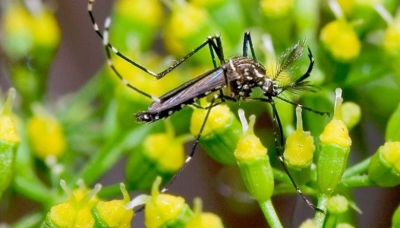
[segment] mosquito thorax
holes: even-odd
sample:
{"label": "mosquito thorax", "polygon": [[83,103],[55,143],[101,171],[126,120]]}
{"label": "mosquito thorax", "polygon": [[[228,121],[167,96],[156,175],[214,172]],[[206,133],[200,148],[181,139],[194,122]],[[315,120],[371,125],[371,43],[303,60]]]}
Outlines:
{"label": "mosquito thorax", "polygon": [[251,58],[245,57],[234,57],[227,62],[223,67],[230,81],[231,96],[237,99],[241,99],[248,98],[253,88],[263,86],[266,78],[266,70],[263,65]]}

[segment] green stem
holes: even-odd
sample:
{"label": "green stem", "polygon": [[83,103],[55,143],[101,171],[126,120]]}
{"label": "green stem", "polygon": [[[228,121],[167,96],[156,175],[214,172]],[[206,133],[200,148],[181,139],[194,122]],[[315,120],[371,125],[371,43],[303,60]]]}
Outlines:
{"label": "green stem", "polygon": [[367,175],[356,175],[358,176],[353,176],[342,179],[342,183],[340,183],[348,188],[365,187],[373,186],[374,184]]}
{"label": "green stem", "polygon": [[329,196],[326,194],[321,193],[318,197],[318,203],[317,207],[323,211],[316,211],[315,219],[316,227],[318,228],[322,228],[324,225],[325,220],[327,211],[326,209],[327,203]]}
{"label": "green stem", "polygon": [[325,228],[335,228],[337,224],[338,220],[338,216],[336,215],[329,214],[331,215],[327,217],[326,220],[324,227]]}
{"label": "green stem", "polygon": [[[273,195],[277,195],[292,194],[296,194],[297,192],[295,188],[294,189],[293,184],[289,183],[291,184],[280,184],[275,186],[274,190]],[[301,192],[307,195],[316,195],[316,192],[314,188],[304,185],[300,187]]]}
{"label": "green stem", "polygon": [[47,206],[52,204],[54,199],[52,198],[54,197],[53,193],[41,180],[37,175],[34,165],[34,159],[29,146],[26,133],[23,128],[20,128],[19,131],[22,137],[22,139],[16,154],[14,170],[13,185],[14,190],[28,198]]}
{"label": "green stem", "polygon": [[102,198],[110,198],[120,194],[121,193],[120,184],[121,183],[116,183],[111,185],[103,187],[99,193],[98,194],[99,197]]}
{"label": "green stem", "polygon": [[353,176],[358,175],[364,173],[368,170],[368,166],[370,162],[371,158],[371,157],[368,158],[356,164],[351,167],[347,168],[345,172],[344,173],[342,178],[350,177]]}
{"label": "green stem", "polygon": [[285,183],[291,183],[289,178],[288,177],[287,173],[285,172],[272,167],[272,172],[275,180]]}
{"label": "green stem", "polygon": [[262,210],[264,215],[267,220],[269,225],[272,227],[276,228],[280,228],[283,227],[275,210],[271,200],[270,199],[266,201],[259,202],[260,207]]}

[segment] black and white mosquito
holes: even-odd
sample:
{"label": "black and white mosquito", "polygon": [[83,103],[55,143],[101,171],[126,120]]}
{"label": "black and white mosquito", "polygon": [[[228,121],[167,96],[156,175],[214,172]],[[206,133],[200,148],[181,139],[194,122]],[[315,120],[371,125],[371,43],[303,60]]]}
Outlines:
{"label": "black and white mosquito", "polygon": [[[260,101],[269,103],[272,108],[275,139],[278,157],[283,167],[300,196],[313,208],[319,210],[311,202],[307,200],[292,178],[288,171],[283,159],[284,140],[282,130],[281,122],[275,105],[274,98],[279,99],[296,106],[298,105],[280,96],[284,91],[313,91],[313,86],[306,80],[310,75],[314,65],[314,59],[308,47],[308,53],[309,65],[307,70],[304,74],[288,83],[280,80],[282,73],[286,69],[302,55],[304,47],[304,42],[299,42],[285,52],[277,69],[273,75],[268,75],[264,66],[257,61],[254,50],[251,36],[249,32],[244,32],[243,49],[243,55],[225,60],[221,39],[218,35],[208,37],[202,44],[171,66],[159,73],[155,73],[128,58],[109,42],[108,38],[111,19],[107,18],[105,23],[104,32],[100,32],[92,12],[94,0],[89,0],[88,11],[95,31],[103,41],[103,44],[107,54],[108,63],[112,70],[125,85],[153,101],[147,111],[143,111],[136,114],[137,122],[154,122],[168,117],[188,105],[207,109],[207,113],[192,148],[183,165],[161,192],[165,192],[173,181],[189,162],[193,156],[212,107],[227,101]],[[214,68],[174,89],[160,97],[156,97],[146,93],[128,82],[118,71],[114,65],[111,56],[112,52],[126,61],[157,79],[161,79],[207,45],[209,48]],[[202,107],[195,101],[206,96],[213,93],[212,100],[208,107]],[[260,88],[264,97],[252,98],[251,94],[254,88]],[[327,113],[313,110],[302,106],[302,108],[320,115]],[[219,59],[220,65],[216,64],[215,57]],[[248,55],[249,49],[251,53],[251,59]]]}

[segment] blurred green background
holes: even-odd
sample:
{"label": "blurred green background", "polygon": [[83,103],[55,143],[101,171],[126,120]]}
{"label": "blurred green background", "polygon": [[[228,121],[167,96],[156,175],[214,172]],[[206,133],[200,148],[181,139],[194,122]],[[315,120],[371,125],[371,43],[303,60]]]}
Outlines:
{"label": "blurred green background", "polygon": [[[58,181],[65,178],[71,187],[78,178],[83,178],[89,186],[99,182],[106,186],[112,186],[131,177],[141,168],[124,165],[132,152],[149,132],[162,132],[164,127],[161,121],[151,125],[137,124],[133,114],[140,110],[145,110],[150,101],[130,92],[104,64],[105,55],[101,40],[95,33],[87,12],[87,2],[79,0],[63,1],[44,1],[45,17],[29,17],[38,13],[38,1],[7,1],[0,2],[1,29],[0,72],[1,97],[3,102],[8,88],[15,87],[18,93],[14,106],[15,114],[19,117],[23,131],[21,145],[25,145],[26,157],[33,179],[26,178],[39,188],[52,193],[51,200],[42,199],[40,195],[31,197],[25,186],[13,180],[0,201],[0,222],[12,223],[35,211],[41,216],[62,194]],[[319,88],[316,93],[286,96],[320,111],[332,111],[333,92],[336,87],[342,87],[344,100],[356,102],[361,108],[361,120],[350,132],[353,142],[349,163],[354,164],[373,154],[384,141],[388,119],[399,105],[400,97],[400,14],[398,1],[339,1],[339,9],[327,1],[209,1],[191,1],[187,4],[171,1],[148,1],[120,0],[113,11],[113,1],[96,0],[93,11],[100,28],[108,15],[113,15],[110,34],[112,43],[130,57],[154,71],[159,72],[200,44],[208,35],[221,34],[226,59],[241,54],[243,34],[246,30],[251,32],[258,60],[264,64],[303,38],[314,54],[316,65],[310,79]],[[238,227],[250,224],[254,227],[265,227],[265,221],[255,202],[238,202],[230,196],[223,195],[221,189],[227,180],[235,182],[237,172],[212,160],[204,151],[198,151],[192,161],[172,184],[170,192],[185,197],[189,204],[196,195],[202,198],[205,211],[211,211],[221,216],[227,227]],[[147,92],[158,96],[193,77],[199,75],[212,67],[207,47],[181,67],[159,82],[114,58],[116,66],[131,83]],[[368,187],[353,190],[355,201],[364,214],[358,216],[358,227],[389,227],[392,213],[400,202],[399,187],[389,188]],[[50,120],[54,117],[60,125],[65,144],[57,143],[51,148],[62,147],[56,156],[65,171],[54,174],[44,157],[54,151],[36,152],[26,128],[34,116]],[[272,198],[285,227],[297,226],[314,212],[295,194],[288,196],[279,196]],[[270,118],[262,105],[241,103],[248,113],[258,114],[258,133],[273,154],[273,137]],[[191,110],[188,108],[170,118],[177,135],[187,134]],[[305,128],[315,136],[319,135],[326,120],[312,113],[303,112]],[[287,134],[293,129],[294,109],[291,105],[277,104]],[[307,69],[308,61],[304,56],[292,72],[298,76]],[[379,4],[385,11],[378,15],[375,4]],[[109,196],[121,197],[110,187]],[[141,226],[140,215],[132,220]],[[264,44],[271,40],[275,50]],[[185,145],[187,152],[193,145],[189,142]],[[102,168],[94,165],[101,162]],[[233,110],[239,106],[233,103]]]}

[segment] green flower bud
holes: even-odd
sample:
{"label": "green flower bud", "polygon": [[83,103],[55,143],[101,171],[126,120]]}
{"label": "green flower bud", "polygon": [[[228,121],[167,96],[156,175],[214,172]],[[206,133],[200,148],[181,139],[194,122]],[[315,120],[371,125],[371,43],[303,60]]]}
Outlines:
{"label": "green flower bud", "polygon": [[341,108],[342,100],[341,93],[341,89],[336,89],[336,99],[333,119],[328,123],[320,137],[320,151],[317,162],[317,182],[320,192],[329,195],[335,190],[337,185],[340,181],[347,164],[347,161],[350,150],[351,142],[348,132],[348,130],[342,119]]}
{"label": "green flower bud", "polygon": [[11,179],[13,171],[15,153],[16,153],[20,141],[20,137],[17,131],[12,112],[12,104],[15,97],[15,90],[10,88],[7,98],[1,111],[0,112],[0,199],[4,190],[9,186]]}
{"label": "green flower bud", "polygon": [[255,116],[250,116],[250,123],[248,127],[243,112],[239,112],[242,122],[244,135],[240,138],[235,151],[234,154],[246,187],[252,197],[253,197],[258,201],[268,201],[272,195],[274,187],[274,180],[271,167],[269,162],[269,158],[267,155],[267,150],[261,143],[258,137],[254,135],[253,131],[255,120]]}
{"label": "green flower bud", "polygon": [[[212,108],[201,135],[200,144],[205,151],[215,160],[223,164],[235,164],[235,159],[233,152],[241,134],[241,129],[239,121],[238,121],[230,110],[228,106],[224,105],[219,105]],[[194,135],[198,135],[206,116],[208,110],[202,109],[194,109],[191,119],[190,132]]]}
{"label": "green flower bud", "polygon": [[400,227],[400,205],[399,205],[393,215],[392,220],[392,226],[390,227]]}
{"label": "green flower bud", "polygon": [[386,142],[383,146],[379,147],[376,153],[372,157],[368,169],[368,174],[369,178],[379,186],[386,187],[392,187],[400,184],[400,142]]}
{"label": "green flower bud", "polygon": [[361,109],[359,105],[353,102],[344,102],[342,105],[342,117],[343,121],[346,125],[346,127],[350,130],[360,121],[361,117]]}
{"label": "green flower bud", "polygon": [[311,165],[313,161],[313,154],[315,149],[313,137],[309,134],[311,133],[303,131],[301,112],[301,107],[296,107],[297,125],[297,129],[291,134],[287,137],[286,144],[284,154],[284,161],[289,169],[289,170],[295,181],[299,185],[305,184],[309,180],[310,176]]}
{"label": "green flower bud", "polygon": [[91,213],[91,208],[96,205],[99,201],[96,195],[101,189],[101,185],[97,184],[93,190],[88,189],[82,182],[78,183],[79,184],[79,188],[73,191],[72,191],[67,187],[66,182],[62,180],[60,183],[65,192],[68,194],[69,198],[68,200],[52,207],[46,216],[46,218],[42,226],[44,228],[72,227],[93,227],[95,223],[95,220]]}
{"label": "green flower bud", "polygon": [[[32,33],[31,22],[31,16],[23,6],[22,4],[12,3],[14,4],[9,4],[8,9],[2,17],[3,32],[2,39],[2,45],[5,51],[9,57],[15,60],[18,60],[28,55],[34,45],[34,37]],[[15,20],[16,17],[19,20]]]}
{"label": "green flower bud", "polygon": [[50,156],[61,157],[66,150],[67,145],[66,141],[61,124],[59,122],[56,118],[45,110],[41,105],[35,104],[33,107],[33,111],[34,115],[28,120],[27,125],[27,130],[30,144],[32,148],[32,152],[39,158],[44,160],[46,157]]}
{"label": "green flower bud", "polygon": [[[166,20],[165,31],[167,31],[163,35],[167,50],[172,54],[180,57],[186,55],[188,50],[193,50],[193,44],[205,42],[204,34],[211,34],[215,33],[215,29],[213,29],[214,23],[210,23],[209,19],[210,17],[207,11],[203,8],[201,8],[190,2],[182,1],[164,1],[168,3],[168,5],[171,10],[171,16]],[[198,53],[192,57],[201,63],[210,64],[209,58],[210,54],[206,52]]]}
{"label": "green flower bud", "polygon": [[202,212],[202,203],[200,198],[195,198],[194,201],[194,217],[188,220],[185,225],[185,228],[222,228],[224,227],[220,217],[212,213],[210,213]]}
{"label": "green flower bud", "polygon": [[145,223],[146,227],[151,228],[160,228],[175,227],[180,228],[185,226],[186,221],[193,217],[193,213],[185,202],[185,200],[181,197],[168,194],[160,194],[159,189],[161,182],[161,178],[157,177],[152,187],[151,196],[143,195],[138,196],[125,206],[128,208],[132,208],[140,204],[145,203]]}
{"label": "green flower bud", "polygon": [[[29,112],[30,104],[35,101],[40,101],[45,94],[47,82],[47,77],[50,64],[58,47],[60,39],[60,30],[54,15],[41,1],[38,1],[34,10],[29,11],[25,9],[23,4],[17,1],[12,1],[5,5],[7,9],[1,20],[4,33],[2,36],[1,44],[10,61],[6,61],[10,71],[10,75],[15,87],[22,97],[22,104],[24,111]],[[29,59],[29,67],[27,67],[27,59]]]}
{"label": "green flower bud", "polygon": [[334,214],[340,214],[345,213],[348,209],[348,207],[349,205],[347,200],[344,196],[338,195],[334,196],[333,196],[328,199],[327,208],[328,212]]}
{"label": "green flower bud", "polygon": [[262,12],[266,17],[273,18],[280,18],[285,16],[289,14],[292,9],[294,5],[294,1],[292,0],[284,0],[280,1],[272,0],[262,0],[260,3]]}
{"label": "green flower bud", "polygon": [[167,121],[166,132],[162,133],[151,134],[145,138],[141,148],[131,153],[128,159],[126,169],[126,179],[130,189],[134,189],[149,190],[152,185],[153,180],[160,175],[167,181],[173,176],[184,163],[185,156],[185,152],[183,143],[187,140],[187,137],[175,138],[172,127]]}
{"label": "green flower bud", "polygon": [[360,53],[361,48],[361,44],[359,39],[357,35],[352,26],[342,19],[338,19],[327,24],[321,29],[320,38],[321,41],[325,47],[337,61],[348,62],[352,60],[357,57]]}
{"label": "green flower bud", "polygon": [[[389,21],[388,26],[385,31],[383,43],[382,44],[385,51],[390,55],[396,58],[400,58],[400,46],[399,42],[400,36],[400,14],[399,11],[391,21]],[[383,7],[381,7],[381,10],[387,10]],[[387,15],[391,15],[390,12],[386,12]]]}
{"label": "green flower bud", "polygon": [[129,228],[134,214],[134,210],[126,209],[125,206],[130,200],[129,194],[126,190],[125,185],[121,182],[120,187],[123,196],[123,200],[102,201],[98,202],[96,206],[91,209],[92,214],[95,220],[95,227],[102,228],[109,228],[113,227],[124,228]]}
{"label": "green flower bud", "polygon": [[156,39],[150,38],[156,35],[162,24],[164,15],[162,2],[155,0],[138,0],[134,1],[126,0],[120,0],[115,3],[113,22],[110,33],[112,42],[120,51],[131,53],[138,53],[151,47]]}

